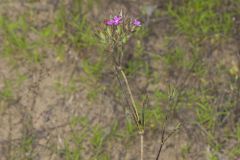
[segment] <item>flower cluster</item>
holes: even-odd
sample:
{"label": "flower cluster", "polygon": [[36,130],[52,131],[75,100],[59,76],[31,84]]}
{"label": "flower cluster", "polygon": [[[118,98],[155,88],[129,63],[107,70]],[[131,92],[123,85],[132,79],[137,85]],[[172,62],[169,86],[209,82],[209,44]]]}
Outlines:
{"label": "flower cluster", "polygon": [[[104,23],[108,26],[117,26],[123,22],[122,16],[118,16],[120,15],[116,16],[115,16],[111,19],[105,20]],[[133,21],[132,19],[132,24],[135,26],[140,27],[141,25],[141,21],[137,20],[138,19],[134,19]]]}
{"label": "flower cluster", "polygon": [[122,10],[120,13],[108,19],[104,20],[104,22],[101,26],[100,28],[99,37],[100,37],[102,42],[109,45],[110,46],[117,46],[120,48],[122,48],[118,46],[122,46],[126,44],[130,38],[132,36],[137,33],[137,32],[142,30],[143,29],[139,26],[142,26],[142,22],[139,20],[135,18],[132,18],[126,15],[123,15]]}

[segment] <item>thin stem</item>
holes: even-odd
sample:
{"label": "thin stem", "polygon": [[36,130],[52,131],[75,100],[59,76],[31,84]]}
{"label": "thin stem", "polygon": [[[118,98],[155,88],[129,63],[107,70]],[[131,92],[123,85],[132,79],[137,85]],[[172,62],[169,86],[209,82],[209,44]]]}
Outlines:
{"label": "thin stem", "polygon": [[121,87],[123,92],[125,92],[123,94],[126,101],[127,105],[129,108],[129,110],[132,112],[130,112],[132,117],[136,124],[137,123],[138,123],[136,120],[134,113],[132,110],[133,107],[131,107],[131,102],[129,102],[129,99],[126,92],[128,92],[124,89],[124,85],[123,85],[121,80],[119,76],[117,68],[115,68],[116,72],[116,76],[119,82],[120,86]]}
{"label": "thin stem", "polygon": [[165,138],[166,124],[167,116],[164,122],[162,130],[161,141],[160,145],[156,159],[157,160],[159,159],[163,146],[165,142],[164,140]]}
{"label": "thin stem", "polygon": [[144,147],[144,135],[143,134],[145,133],[141,132],[140,135],[141,146],[139,147],[141,147],[140,150],[140,152],[141,150],[140,157],[141,155],[140,160],[143,160],[144,151],[143,153]]}
{"label": "thin stem", "polygon": [[[131,111],[132,116],[134,121],[135,121],[136,126],[137,126],[140,137],[140,160],[143,160],[144,152],[144,136],[143,138],[144,130],[144,117],[143,112],[145,111],[142,111],[142,118],[140,122],[140,120],[137,108],[135,101],[133,97],[133,95],[128,82],[126,75],[121,66],[123,57],[123,44],[121,44],[121,48],[120,54],[119,51],[120,50],[114,49],[115,51],[119,53],[116,57],[113,56],[114,61],[115,65],[115,68],[117,72],[117,78],[119,82],[121,87],[122,87],[123,91],[126,91],[126,95],[124,92],[124,96]],[[120,79],[118,75],[118,74],[122,74],[121,75],[123,79],[123,81],[122,83]],[[123,82],[126,88],[124,89],[123,90],[122,84]],[[118,61],[115,60],[115,58],[117,59],[118,57]],[[144,110],[144,105],[143,108]],[[127,97],[128,95],[129,97]],[[130,98],[130,101],[129,99]]]}
{"label": "thin stem", "polygon": [[[122,75],[128,91],[131,101],[133,108],[134,114],[137,121],[138,122],[139,122],[139,116],[137,110],[136,104],[133,97],[131,90],[129,86],[129,84],[125,74],[123,70],[120,68],[120,71]],[[138,123],[136,124],[139,125]]]}

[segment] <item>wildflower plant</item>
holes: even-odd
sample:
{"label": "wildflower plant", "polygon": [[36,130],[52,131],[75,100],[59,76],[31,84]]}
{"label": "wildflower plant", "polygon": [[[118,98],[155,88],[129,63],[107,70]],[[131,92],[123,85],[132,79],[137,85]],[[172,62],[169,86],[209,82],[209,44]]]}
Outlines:
{"label": "wildflower plant", "polygon": [[99,33],[99,36],[102,42],[108,46],[112,60],[116,75],[124,95],[127,106],[131,114],[131,116],[137,129],[140,136],[140,144],[141,160],[143,159],[143,146],[144,124],[144,106],[146,105],[147,99],[143,103],[141,115],[139,112],[134,98],[126,75],[123,69],[123,60],[125,53],[124,54],[124,49],[128,41],[133,35],[135,33],[139,30],[142,25],[141,21],[135,18],[131,18],[126,16],[127,15],[123,15],[122,10],[119,15],[117,15],[113,16],[108,19],[104,20],[104,26]]}
{"label": "wildflower plant", "polygon": [[[148,104],[148,95],[145,99],[142,104],[142,109],[140,113],[136,104],[140,103],[136,103],[126,75],[123,69],[123,60],[125,55],[125,51],[124,49],[129,39],[142,28],[142,22],[135,18],[131,18],[123,15],[121,10],[119,15],[112,16],[108,19],[104,20],[103,25],[99,33],[99,36],[102,42],[109,48],[110,56],[112,57],[112,61],[115,72],[126,102],[128,110],[130,111],[131,116],[140,136],[140,160],[143,160],[144,126],[145,128],[144,114],[144,110]],[[164,144],[170,136],[174,134],[179,127],[179,125],[168,135],[165,134],[166,126],[165,128],[165,121],[162,130],[161,143],[158,151],[156,160],[158,160],[160,156],[161,151]],[[167,120],[167,115],[165,120]]]}
{"label": "wildflower plant", "polygon": [[115,70],[117,73],[120,84],[121,82],[121,75],[123,80],[128,94],[130,98],[131,105],[129,109],[131,109],[133,119],[134,119],[136,125],[140,132],[143,132],[143,127],[140,121],[139,115],[137,109],[131,90],[129,86],[127,78],[122,68],[122,62],[124,54],[124,47],[127,42],[129,39],[137,29],[137,27],[141,27],[141,22],[135,19],[132,19],[128,17],[122,15],[122,11],[120,14],[121,15],[117,15],[112,18],[105,20],[104,23],[106,25],[105,29],[105,33],[101,33],[102,35],[103,40],[109,45],[112,58],[113,58],[113,62]]}

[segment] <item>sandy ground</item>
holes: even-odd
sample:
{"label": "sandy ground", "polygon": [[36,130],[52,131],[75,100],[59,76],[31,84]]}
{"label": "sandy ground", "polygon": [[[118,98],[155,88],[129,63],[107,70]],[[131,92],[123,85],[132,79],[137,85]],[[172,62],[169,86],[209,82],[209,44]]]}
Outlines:
{"label": "sandy ground", "polygon": [[[4,88],[5,81],[11,79],[16,79],[19,74],[27,77],[20,87],[16,84],[13,84],[14,90],[13,98],[0,101],[0,119],[1,123],[0,128],[0,160],[6,160],[11,156],[15,156],[24,159],[20,147],[23,139],[34,136],[33,150],[30,154],[34,154],[34,159],[49,160],[58,160],[63,159],[56,150],[64,150],[64,140],[69,139],[69,134],[75,130],[80,131],[85,128],[80,125],[74,129],[70,125],[71,118],[75,116],[82,117],[87,117],[91,126],[87,127],[98,125],[104,128],[106,137],[110,133],[112,122],[117,119],[120,122],[125,120],[125,114],[122,106],[115,103],[114,96],[107,92],[105,88],[103,94],[100,94],[95,101],[89,100],[88,96],[92,86],[86,85],[88,77],[83,71],[81,67],[82,60],[78,57],[78,53],[70,47],[66,54],[67,60],[63,62],[56,61],[54,50],[44,48],[42,51],[47,57],[44,61],[38,64],[30,64],[19,58],[16,66],[4,58],[0,58],[0,91]],[[196,131],[196,133],[188,133],[188,131],[192,131],[197,128],[186,122],[185,126],[178,131],[165,145],[161,154],[162,159],[173,160],[182,160],[182,148],[188,146],[192,149],[188,157],[198,160],[205,160],[208,155],[209,147],[201,142],[204,133]],[[28,12],[32,15],[30,21],[38,27],[51,23],[56,15],[56,5],[58,0],[29,2],[14,0],[10,1],[0,1],[0,13],[12,18],[17,18],[18,15]],[[139,137],[135,135],[131,142],[126,142],[122,139],[114,139],[110,141],[104,146],[106,151],[113,160],[133,160],[138,159],[139,153]],[[164,18],[152,28],[152,33],[146,41],[146,50],[156,51],[162,54],[168,49],[163,46],[163,37],[169,30],[170,26],[165,25]],[[154,130],[147,130],[145,134],[145,159],[154,159],[159,148],[161,133],[159,128]],[[75,84],[77,88],[74,92],[66,93],[59,92],[56,88],[56,84],[59,82],[64,86],[68,85],[72,79],[80,79],[83,81],[79,81]],[[165,89],[167,78],[162,78],[162,82],[151,84],[147,87],[149,92],[159,89]],[[93,154],[87,137],[83,148],[84,159],[89,159]],[[193,113],[183,110],[182,120],[186,121],[193,118]],[[163,67],[159,65],[159,61],[152,61],[152,65],[155,70],[162,71]],[[167,132],[170,132],[178,121],[174,120],[168,123]],[[96,19],[97,15],[104,12],[97,9],[93,9],[92,15]],[[133,15],[137,14],[138,10],[136,4],[130,8]],[[117,3],[113,2],[109,6],[102,4],[103,10],[104,8],[112,9]],[[145,85],[144,81],[141,77],[136,80],[141,85]],[[38,38],[32,33],[28,34],[33,39]],[[159,76],[166,77],[167,73],[161,72]],[[151,9],[151,2],[143,2],[143,4],[149,4]],[[121,127],[124,127],[124,123],[120,123]],[[66,0],[66,6],[70,3]],[[109,88],[110,85],[104,86]],[[215,54],[219,54],[216,50]],[[104,13],[100,18],[104,16]],[[236,63],[231,61],[230,63]]]}

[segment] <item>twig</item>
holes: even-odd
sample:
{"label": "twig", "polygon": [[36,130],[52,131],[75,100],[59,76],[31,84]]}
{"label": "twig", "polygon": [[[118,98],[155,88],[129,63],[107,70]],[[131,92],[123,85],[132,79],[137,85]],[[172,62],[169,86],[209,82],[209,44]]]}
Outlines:
{"label": "twig", "polygon": [[160,145],[156,159],[157,160],[159,159],[162,149],[167,140],[173,135],[174,135],[179,128],[180,126],[180,124],[178,124],[174,130],[165,137],[166,129],[166,125],[167,117],[166,117],[162,130],[161,142]]}
{"label": "twig", "polygon": [[157,160],[159,159],[161,151],[162,151],[162,148],[165,142],[164,139],[165,135],[166,123],[168,117],[166,115],[166,118],[164,122],[162,130],[161,141],[160,145],[156,159]]}

